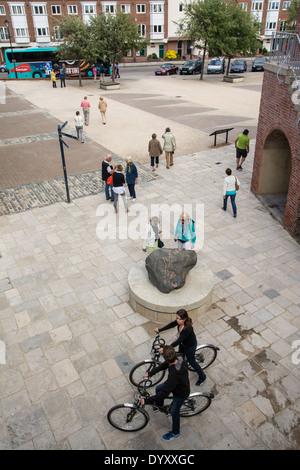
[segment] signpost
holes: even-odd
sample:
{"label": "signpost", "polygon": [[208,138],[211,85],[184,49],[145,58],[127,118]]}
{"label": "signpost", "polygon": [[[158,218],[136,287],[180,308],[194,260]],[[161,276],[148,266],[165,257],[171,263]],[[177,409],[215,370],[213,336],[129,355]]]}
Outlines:
{"label": "signpost", "polygon": [[75,136],[62,132],[62,129],[67,125],[68,121],[67,121],[61,125],[58,125],[58,134],[60,146],[62,162],[65,184],[66,187],[67,201],[69,203],[71,202],[70,199],[68,183],[67,171],[66,167],[63,144],[64,145],[68,148],[69,148],[68,144],[64,141],[62,136],[70,137],[70,138],[78,140]]}

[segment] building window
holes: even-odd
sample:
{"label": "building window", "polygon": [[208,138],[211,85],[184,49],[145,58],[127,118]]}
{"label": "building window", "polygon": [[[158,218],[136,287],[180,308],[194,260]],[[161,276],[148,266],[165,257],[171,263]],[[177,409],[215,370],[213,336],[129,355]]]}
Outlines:
{"label": "building window", "polygon": [[164,11],[163,8],[163,4],[151,4],[150,9],[151,13],[162,13]]}
{"label": "building window", "polygon": [[247,2],[243,2],[239,4],[243,10],[247,11],[248,5],[248,3]]}
{"label": "building window", "polygon": [[15,37],[26,37],[30,36],[28,34],[28,29],[26,28],[16,28],[15,31]]}
{"label": "building window", "polygon": [[152,32],[155,33],[162,33],[163,31],[163,26],[161,25],[152,25]]}
{"label": "building window", "polygon": [[183,10],[183,3],[179,3],[179,11],[182,12]]}
{"label": "building window", "polygon": [[0,27],[0,40],[3,41],[8,41],[9,39],[7,29],[6,27]]}
{"label": "building window", "polygon": [[77,6],[78,5],[68,5],[68,14],[71,15],[76,14],[78,13]]}
{"label": "building window", "polygon": [[83,6],[83,13],[86,14],[95,14],[96,12],[96,6],[94,5],[90,5],[88,4]]}
{"label": "building window", "polygon": [[267,22],[266,25],[266,29],[276,29],[276,22]]}
{"label": "building window", "polygon": [[0,15],[5,15],[5,9],[4,5],[0,5]]}
{"label": "building window", "polygon": [[51,8],[52,15],[61,15],[61,6],[59,5],[52,5]]}
{"label": "building window", "polygon": [[44,5],[33,5],[32,7],[32,11],[33,15],[45,15],[46,13],[46,9]]}
{"label": "building window", "polygon": [[131,10],[130,7],[130,5],[128,4],[122,4],[121,6],[121,10],[124,14],[125,13],[129,14]]}
{"label": "building window", "polygon": [[103,12],[107,14],[115,14],[116,12],[116,4],[104,4],[103,2]]}
{"label": "building window", "polygon": [[263,6],[263,2],[253,2],[252,5],[252,11],[262,11]]}
{"label": "building window", "polygon": [[280,31],[286,31],[287,23],[287,21],[281,21],[280,24]]}
{"label": "building window", "polygon": [[146,25],[144,24],[140,24],[138,25],[139,31],[139,35],[142,37],[146,37]]}
{"label": "building window", "polygon": [[61,40],[62,38],[60,31],[60,27],[59,26],[55,26],[53,27],[54,39],[57,41]]}
{"label": "building window", "polygon": [[137,4],[136,7],[136,12],[137,14],[146,13],[146,5],[144,4]]}
{"label": "building window", "polygon": [[282,9],[284,10],[287,10],[290,6],[291,5],[291,1],[285,1],[284,0],[283,5]]}
{"label": "building window", "polygon": [[50,36],[49,35],[49,29],[47,28],[35,28],[35,33],[36,37]]}
{"label": "building window", "polygon": [[12,15],[25,15],[25,10],[23,5],[12,5],[11,10],[12,8]]}
{"label": "building window", "polygon": [[269,2],[269,10],[278,10],[279,8],[279,2]]}

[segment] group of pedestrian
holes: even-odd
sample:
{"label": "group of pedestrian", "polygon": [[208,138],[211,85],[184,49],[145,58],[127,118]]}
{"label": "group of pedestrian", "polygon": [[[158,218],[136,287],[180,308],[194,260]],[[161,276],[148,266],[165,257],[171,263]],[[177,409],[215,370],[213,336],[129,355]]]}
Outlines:
{"label": "group of pedestrian", "polygon": [[111,164],[112,159],[111,155],[106,155],[105,159],[102,163],[102,179],[105,184],[105,192],[106,200],[109,200],[114,203],[115,214],[118,212],[118,199],[120,195],[123,201],[125,212],[129,212],[126,193],[124,185],[127,183],[129,194],[129,198],[133,203],[136,199],[135,185],[138,183],[138,170],[131,157],[127,157],[125,171],[122,165],[115,165]]}
{"label": "group of pedestrian", "polygon": [[51,69],[50,78],[53,88],[57,88],[57,86],[56,84],[58,79],[60,79],[61,85],[61,87],[66,87],[65,78],[66,80],[66,67],[65,63],[63,63],[61,68],[58,67],[60,66],[56,63],[53,65],[53,69]]}
{"label": "group of pedestrian", "polygon": [[[159,167],[159,158],[161,154],[165,151],[166,165],[167,170],[172,166],[173,166],[174,162],[173,158],[176,147],[176,140],[174,134],[172,134],[171,129],[167,127],[164,134],[161,136],[164,141],[163,148],[160,142],[157,138],[157,134],[153,133],[151,139],[148,144],[148,150],[151,161],[151,166],[153,172]],[[156,167],[154,167],[154,162]]]}
{"label": "group of pedestrian", "polygon": [[[84,98],[81,102],[80,106],[82,109],[83,117],[81,116],[80,111],[76,111],[75,118],[74,118],[77,135],[77,139],[84,143],[83,136],[83,125],[88,126],[90,121],[90,111],[91,105],[86,95]],[[102,119],[103,124],[106,124],[106,114],[107,104],[102,95],[101,97],[100,95],[98,107],[100,111]]]}

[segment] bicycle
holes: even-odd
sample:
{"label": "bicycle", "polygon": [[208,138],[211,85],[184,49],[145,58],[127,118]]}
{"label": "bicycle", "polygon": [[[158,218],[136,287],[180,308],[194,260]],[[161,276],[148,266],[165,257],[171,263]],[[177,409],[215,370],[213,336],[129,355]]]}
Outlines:
{"label": "bicycle", "polygon": [[[151,358],[140,362],[132,368],[129,375],[129,380],[136,388],[143,379],[145,375],[161,364],[159,350],[165,345],[165,340],[160,337],[159,333],[157,333],[151,347]],[[211,344],[204,344],[198,346],[195,353],[195,357],[202,369],[208,368],[216,359],[219,348]],[[152,386],[157,385],[164,377],[166,371],[165,370],[158,372],[155,376],[151,376]],[[195,371],[189,363],[187,368],[191,371]]]}
{"label": "bicycle", "polygon": [[[110,424],[116,429],[127,432],[135,432],[141,430],[146,427],[151,417],[141,404],[141,398],[148,398],[150,395],[147,389],[150,385],[146,383],[150,380],[143,380],[138,386],[138,392],[135,393],[135,399],[134,403],[124,403],[113,406],[107,413],[107,418]],[[198,392],[195,393],[191,393],[182,406],[180,410],[180,417],[189,417],[194,416],[203,412],[209,407],[214,396],[212,393]],[[168,415],[172,406],[172,402],[161,407],[155,406],[159,411]],[[168,397],[170,401],[173,397]]]}

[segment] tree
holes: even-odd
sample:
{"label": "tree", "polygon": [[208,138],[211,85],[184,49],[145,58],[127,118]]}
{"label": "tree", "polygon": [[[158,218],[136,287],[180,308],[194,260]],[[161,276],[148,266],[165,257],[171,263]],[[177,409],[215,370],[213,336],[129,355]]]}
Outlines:
{"label": "tree", "polygon": [[93,45],[90,25],[83,22],[81,18],[72,15],[70,16],[63,17],[59,23],[59,30],[62,40],[57,49],[57,56],[62,59],[78,61],[79,77],[79,85],[82,86],[80,65],[80,61],[84,59],[94,61],[95,59],[95,49]]}
{"label": "tree", "polygon": [[178,34],[183,37],[193,38],[194,44],[199,46],[203,50],[202,63],[202,71],[200,77],[201,81],[203,77],[206,52],[209,47],[210,53],[214,53],[214,49],[219,50],[221,46],[223,33],[220,35],[224,27],[224,22],[226,7],[226,3],[222,0],[206,0],[202,1],[197,1],[184,5],[184,9],[185,15],[184,19],[177,23],[179,27]]}
{"label": "tree", "polygon": [[259,30],[259,24],[255,18],[250,13],[244,10],[234,1],[228,4],[222,0],[199,0],[188,4],[184,4],[185,18],[178,24],[181,28],[181,36],[193,37],[203,49],[203,64],[200,79],[203,79],[204,65],[206,51],[208,50],[209,55],[228,57],[227,75],[228,74],[231,58],[240,53],[246,54],[250,52],[254,52],[257,47],[257,38]]}
{"label": "tree", "polygon": [[128,14],[118,11],[115,15],[107,14],[102,14],[97,17],[91,18],[90,25],[93,44],[96,51],[96,55],[104,55],[112,64],[112,81],[115,82],[115,77],[114,73],[115,63],[120,60],[123,56],[127,55],[129,51],[133,49],[140,50],[149,42],[141,38],[138,25],[131,20]]}
{"label": "tree", "polygon": [[291,32],[294,32],[295,30],[295,25],[297,18],[298,12],[300,5],[300,1],[298,0],[292,0],[290,5],[287,9],[288,18],[287,21],[287,30]]}

